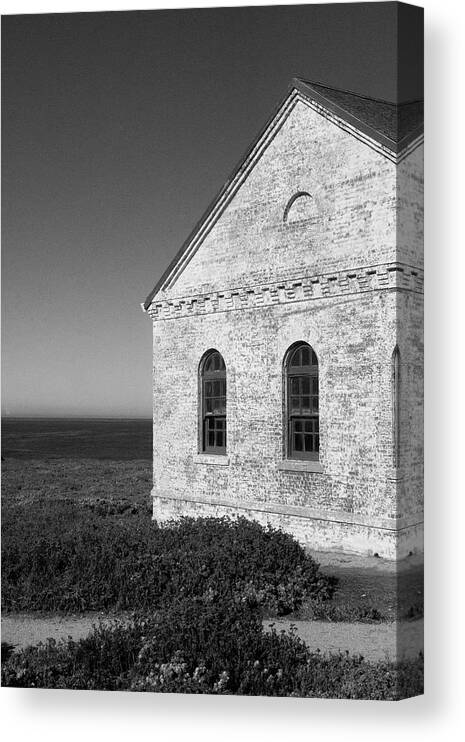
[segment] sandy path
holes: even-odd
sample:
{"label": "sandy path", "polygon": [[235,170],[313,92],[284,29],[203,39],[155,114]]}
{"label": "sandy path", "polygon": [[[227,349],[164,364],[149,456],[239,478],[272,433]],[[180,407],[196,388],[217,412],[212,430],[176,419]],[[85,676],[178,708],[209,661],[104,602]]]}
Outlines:
{"label": "sandy path", "polygon": [[113,618],[96,613],[65,616],[57,615],[48,616],[18,613],[2,615],[1,624],[1,640],[6,641],[18,647],[22,647],[43,642],[49,637],[57,640],[70,637],[76,640],[85,637],[91,630],[93,625],[99,624],[100,620],[109,622]]}
{"label": "sandy path", "polygon": [[[332,623],[317,621],[295,621],[277,620],[273,622],[276,630],[290,630],[291,623],[296,626],[297,633],[313,651],[317,649],[323,652],[347,651],[351,654],[362,654],[367,660],[374,661],[387,658],[396,659],[396,643],[399,657],[415,657],[423,649],[423,620],[411,622],[371,624]],[[87,635],[95,623],[112,620],[100,614],[90,614],[75,616],[34,616],[30,614],[8,614],[2,617],[2,641],[7,641],[16,646],[22,647],[44,641],[50,637],[57,639],[71,637],[76,640]],[[266,628],[272,623],[268,620],[264,622]]]}
{"label": "sandy path", "polygon": [[[298,636],[305,641],[311,650],[319,650],[323,652],[347,651],[351,654],[360,654],[370,661],[382,660],[387,658],[392,660],[412,657],[416,657],[423,648],[423,619],[411,622],[370,624],[356,623],[336,623],[317,621],[294,621],[278,620],[274,621],[274,626],[277,631],[283,629],[287,631],[294,625]],[[269,621],[264,624],[269,625]]]}

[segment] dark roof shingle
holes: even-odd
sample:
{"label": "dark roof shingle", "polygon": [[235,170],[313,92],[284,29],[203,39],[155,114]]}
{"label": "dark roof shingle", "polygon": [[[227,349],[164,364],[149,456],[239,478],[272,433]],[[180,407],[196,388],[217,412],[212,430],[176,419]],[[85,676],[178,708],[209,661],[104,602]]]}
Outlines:
{"label": "dark roof shingle", "polygon": [[363,96],[353,93],[328,87],[323,85],[297,78],[294,83],[307,97],[311,91],[315,91],[319,97],[323,98],[330,104],[333,109],[337,108],[359,121],[393,142],[398,143],[421,128],[423,124],[423,100],[412,101],[400,104],[391,103],[386,101]]}

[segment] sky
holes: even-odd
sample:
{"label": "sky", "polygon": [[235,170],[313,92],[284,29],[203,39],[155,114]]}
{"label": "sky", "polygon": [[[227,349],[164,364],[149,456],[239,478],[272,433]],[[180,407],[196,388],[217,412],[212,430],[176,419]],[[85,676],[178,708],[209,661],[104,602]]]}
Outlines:
{"label": "sky", "polygon": [[2,18],[2,193],[2,414],[13,416],[151,417],[151,321],[139,307],[282,97],[294,76],[394,102],[422,97],[422,40],[412,24],[409,8],[393,3],[340,4],[11,16]]}

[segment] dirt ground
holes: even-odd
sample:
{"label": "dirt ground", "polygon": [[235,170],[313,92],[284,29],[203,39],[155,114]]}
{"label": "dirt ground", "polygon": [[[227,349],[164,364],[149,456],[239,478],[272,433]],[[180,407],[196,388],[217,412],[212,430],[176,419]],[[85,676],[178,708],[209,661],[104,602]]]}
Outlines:
{"label": "dirt ground", "polygon": [[[397,563],[380,558],[337,553],[308,551],[320,563],[322,572],[338,578],[338,587],[331,602],[332,620],[355,621],[366,620],[360,617],[365,612],[368,616],[374,611],[380,621],[393,622],[397,620],[408,620],[421,618],[423,614],[424,581],[423,568],[423,555],[413,555]],[[325,617],[320,615],[315,615],[310,605],[304,603],[301,609],[290,617],[300,621]]]}
{"label": "dirt ground", "polygon": [[364,556],[339,552],[326,552],[307,549],[307,551],[324,568],[331,567],[343,570],[362,570],[367,572],[396,573],[403,573],[423,566],[423,554],[415,554],[405,558],[397,562],[373,556]]}
{"label": "dirt ground", "polygon": [[417,657],[419,653],[423,651],[423,619],[409,622],[368,624],[360,623],[333,623],[321,621],[298,621],[278,620],[274,622],[274,628],[278,631],[282,630],[289,631],[293,624],[295,632],[307,645],[313,651],[319,650],[324,653],[342,651],[354,655],[361,655],[366,659],[373,662],[388,659],[393,661]]}
{"label": "dirt ground", "polygon": [[2,616],[1,625],[1,642],[7,642],[19,648],[45,641],[50,637],[56,640],[69,638],[78,639],[87,635],[91,630],[93,625],[99,623],[99,614],[88,614],[76,616],[45,616],[38,614],[11,613]]}
{"label": "dirt ground", "polygon": [[[370,661],[408,657],[415,657],[423,648],[423,621],[371,624],[335,623],[312,621],[267,620],[263,623],[268,630],[272,625],[278,631],[289,631],[292,626],[299,637],[303,639],[310,649],[325,652],[347,651],[351,654],[360,654]],[[103,622],[109,622],[113,618],[94,613],[76,616],[49,616],[29,614],[8,614],[2,617],[2,641],[6,641],[19,648],[45,641],[48,637],[57,640],[70,637],[76,640],[85,636],[91,631],[93,625]]]}

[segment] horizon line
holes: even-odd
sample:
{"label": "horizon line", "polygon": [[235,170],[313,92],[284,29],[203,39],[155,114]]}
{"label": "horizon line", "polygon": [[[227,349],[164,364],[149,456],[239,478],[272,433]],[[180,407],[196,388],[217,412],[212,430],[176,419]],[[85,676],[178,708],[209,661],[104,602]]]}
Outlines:
{"label": "horizon line", "polygon": [[58,420],[67,419],[77,419],[84,420],[84,419],[95,420],[152,420],[152,416],[129,416],[115,415],[111,416],[107,415],[103,416],[97,415],[60,415],[30,414],[25,415],[17,414],[1,414],[1,420],[30,419],[54,419]]}

